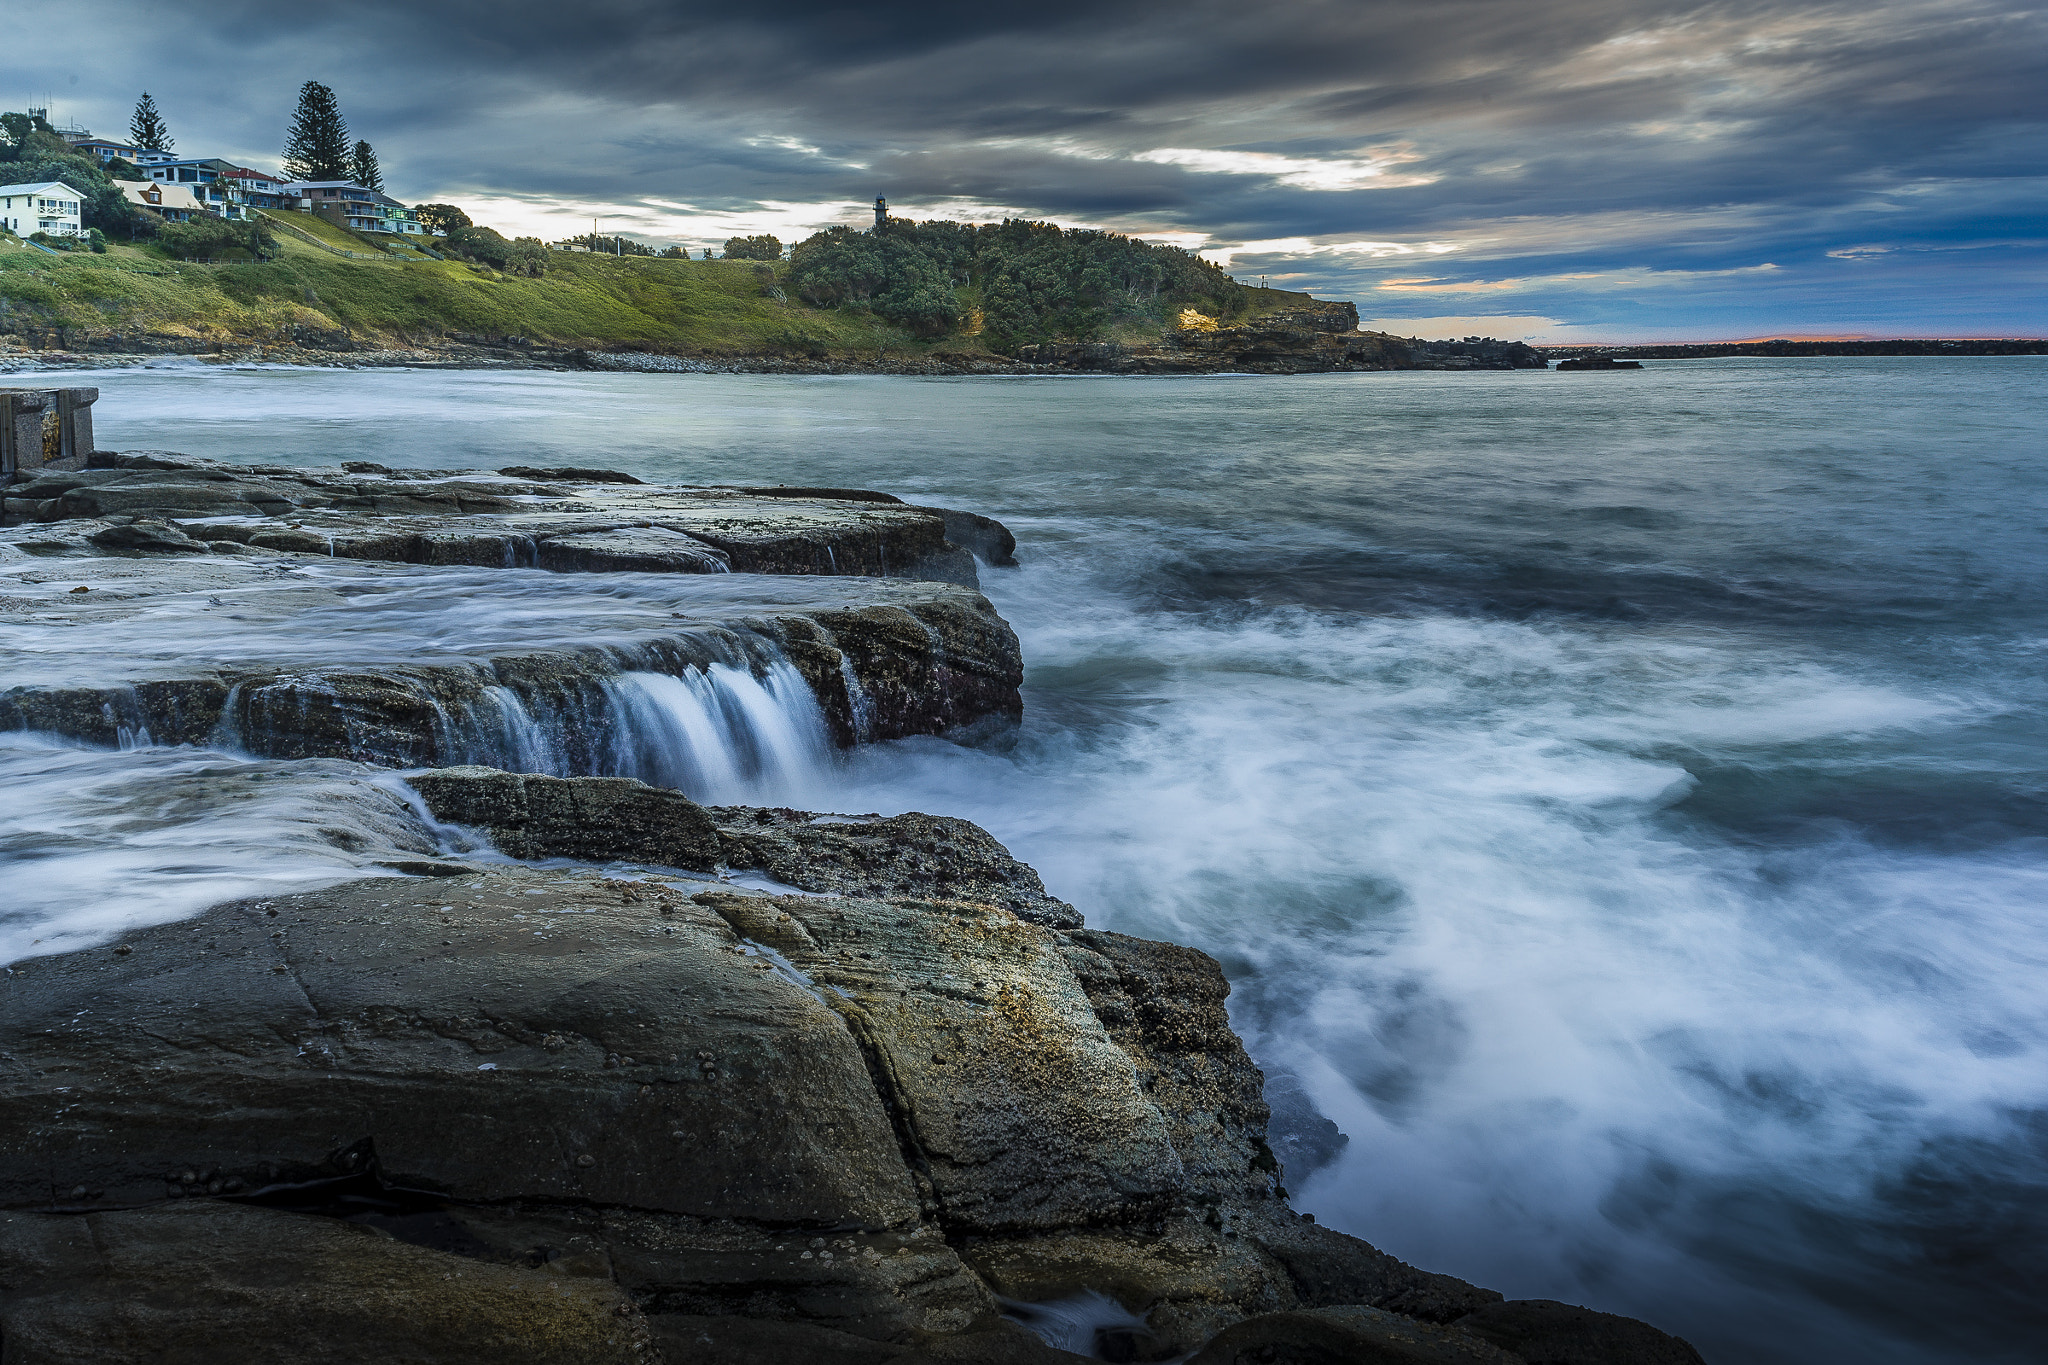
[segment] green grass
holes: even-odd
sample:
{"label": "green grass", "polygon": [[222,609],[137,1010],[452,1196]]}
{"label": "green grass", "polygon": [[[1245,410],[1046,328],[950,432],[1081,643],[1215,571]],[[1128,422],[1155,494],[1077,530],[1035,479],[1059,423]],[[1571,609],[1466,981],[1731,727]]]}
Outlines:
{"label": "green grass", "polygon": [[332,247],[343,250],[359,252],[376,252],[383,249],[386,239],[383,235],[373,236],[346,229],[314,213],[274,209],[261,211],[270,219],[297,229]]}
{"label": "green grass", "polygon": [[[147,251],[115,246],[104,256],[75,253],[58,258],[0,242],[0,333],[57,327],[247,344],[284,341],[293,327],[348,331],[362,344],[415,345],[453,335],[521,336],[553,346],[639,349],[704,356],[783,354],[845,359],[946,350],[980,352],[971,338],[924,344],[864,313],[820,310],[768,297],[754,263],[555,254],[546,277],[531,280],[452,260],[411,259],[355,260],[333,256],[287,234],[279,234],[279,256],[272,261],[207,265],[173,262]],[[329,241],[342,231],[324,223]]]}
{"label": "green grass", "polygon": [[[105,256],[74,252],[57,258],[0,240],[0,333],[63,327],[91,334],[142,334],[232,346],[286,343],[297,327],[329,332],[345,328],[360,345],[414,346],[453,336],[522,336],[542,346],[640,350],[707,357],[781,355],[844,360],[987,356],[978,338],[960,336],[921,341],[861,310],[820,310],[769,296],[757,263],[555,253],[546,276],[531,280],[460,262],[417,257],[356,260],[334,256],[281,232],[277,259],[205,266],[167,260],[151,249],[112,245]],[[310,214],[278,215],[346,250],[368,250],[373,245]],[[1273,289],[1257,300],[1274,308],[1297,306],[1306,296]]]}
{"label": "green grass", "polygon": [[365,246],[355,234],[315,214],[293,210],[264,210],[265,216],[303,231],[329,245],[346,250],[365,250]]}

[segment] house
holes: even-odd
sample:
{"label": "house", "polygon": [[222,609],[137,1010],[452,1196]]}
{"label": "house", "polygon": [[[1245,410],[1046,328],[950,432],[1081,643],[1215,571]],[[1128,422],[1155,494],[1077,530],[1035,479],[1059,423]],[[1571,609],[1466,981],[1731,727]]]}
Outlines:
{"label": "house", "polygon": [[196,213],[205,211],[206,207],[194,194],[189,186],[149,182],[117,181],[130,203],[153,212],[168,221],[180,222],[187,221]]}
{"label": "house", "polygon": [[424,230],[410,210],[389,196],[346,181],[296,182],[282,187],[284,193],[297,196],[299,208],[316,214],[338,225],[357,232],[423,234]]}
{"label": "house", "polygon": [[281,178],[250,168],[229,166],[218,172],[216,180],[209,185],[210,197],[217,199],[225,197],[229,209],[222,215],[232,218],[249,218],[253,210],[296,207],[296,197],[286,192],[286,184]]}
{"label": "house", "polygon": [[347,229],[363,232],[380,231],[383,218],[379,193],[346,181],[317,181],[286,184],[284,191],[298,197],[297,207],[304,211],[312,212]]}
{"label": "house", "polygon": [[249,168],[236,168],[224,173],[222,178],[230,183],[244,205],[263,208],[283,208],[294,207],[294,197],[286,193],[286,182],[279,177]]}
{"label": "house", "polygon": [[129,160],[132,164],[143,150],[137,146],[88,135],[82,136],[67,136],[67,140],[76,151],[92,155],[103,163],[116,159]]}
{"label": "house", "polygon": [[231,187],[223,181],[223,177],[237,170],[232,164],[218,158],[185,158],[154,161],[140,167],[147,176],[160,183],[181,185],[189,189],[202,207],[223,217],[234,218],[243,216],[231,195]]}
{"label": "house", "polygon": [[60,181],[0,185],[0,224],[22,238],[40,232],[53,236],[81,236],[85,232],[81,221],[83,193]]}
{"label": "house", "polygon": [[159,183],[188,187],[204,209],[232,220],[248,219],[251,209],[295,207],[294,196],[286,194],[284,183],[277,177],[216,158],[146,160],[136,163],[146,176]]}

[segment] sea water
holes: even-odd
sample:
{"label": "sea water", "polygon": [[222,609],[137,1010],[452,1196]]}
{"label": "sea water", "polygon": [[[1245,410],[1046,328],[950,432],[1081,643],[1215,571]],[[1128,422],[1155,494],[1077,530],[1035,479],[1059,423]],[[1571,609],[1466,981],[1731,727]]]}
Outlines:
{"label": "sea water", "polygon": [[[1308,1134],[1286,1174],[1297,1206],[1413,1262],[1503,1290],[1645,1316],[1724,1362],[2034,1361],[2048,1326],[2048,954],[2048,363],[2035,358],[1652,361],[1641,374],[1429,373],[1210,379],[946,379],[234,370],[187,364],[97,375],[101,445],[297,463],[610,465],[650,480],[860,486],[1000,517],[1019,534],[1021,568],[983,571],[984,588],[1024,639],[1027,715],[1019,734],[973,748],[926,739],[869,748],[837,765],[789,763],[776,799],[820,809],[957,813],[985,824],[1099,926],[1195,944],[1220,958],[1233,983],[1232,1017],[1268,1074],[1343,1130],[1340,1145],[1297,1104],[1287,1121]],[[220,847],[304,823],[288,800],[207,825]],[[181,777],[163,751],[137,751],[138,791]],[[62,771],[57,755],[19,749],[15,766]]]}

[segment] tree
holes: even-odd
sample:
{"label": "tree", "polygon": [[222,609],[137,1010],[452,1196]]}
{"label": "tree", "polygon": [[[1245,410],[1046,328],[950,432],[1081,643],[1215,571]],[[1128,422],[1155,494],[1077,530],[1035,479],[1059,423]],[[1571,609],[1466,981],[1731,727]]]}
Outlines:
{"label": "tree", "polygon": [[545,275],[550,264],[550,252],[544,242],[534,237],[520,237],[512,240],[504,264],[500,267],[508,273],[536,278]]}
{"label": "tree", "polygon": [[451,230],[446,239],[446,250],[450,253],[503,270],[510,268],[514,262],[530,260],[530,253],[522,253],[520,246],[489,227],[470,225]]}
{"label": "tree", "polygon": [[131,140],[141,149],[168,152],[174,149],[175,144],[152,96],[144,91],[136,106],[129,129]]}
{"label": "tree", "polygon": [[763,234],[754,236],[729,238],[725,244],[723,253],[724,259],[763,260],[778,260],[782,253],[782,243],[772,235]]}
{"label": "tree", "polygon": [[383,192],[384,187],[378,162],[372,146],[365,140],[360,140],[355,143],[351,159],[352,178],[355,184],[374,191]]}
{"label": "tree", "polygon": [[461,229],[473,226],[472,220],[464,211],[454,205],[439,203],[417,205],[413,211],[418,221],[430,231],[446,234],[451,234]]}
{"label": "tree", "polygon": [[19,149],[26,145],[31,134],[38,131],[48,132],[48,124],[36,116],[17,112],[0,113],[0,133],[4,133],[7,144],[12,148]]}
{"label": "tree", "polygon": [[332,90],[319,82],[309,80],[302,85],[297,110],[287,138],[284,167],[287,178],[296,181],[347,180],[353,171],[347,127]]}
{"label": "tree", "polygon": [[680,245],[671,245],[659,253],[662,258],[671,259],[688,259],[688,250]]}

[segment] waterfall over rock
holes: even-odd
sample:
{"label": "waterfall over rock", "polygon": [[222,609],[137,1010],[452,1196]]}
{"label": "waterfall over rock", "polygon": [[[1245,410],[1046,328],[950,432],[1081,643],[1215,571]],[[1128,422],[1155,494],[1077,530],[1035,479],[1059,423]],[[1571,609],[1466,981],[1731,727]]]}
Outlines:
{"label": "waterfall over rock", "polygon": [[[293,674],[230,694],[213,737],[217,746],[269,758],[336,749],[392,764],[470,764],[555,776],[627,776],[711,802],[794,799],[826,775],[834,745],[826,717],[808,682],[772,640],[730,631],[706,631],[651,646],[558,656],[542,671],[482,665],[406,676]],[[419,724],[392,724],[408,714]]]}

